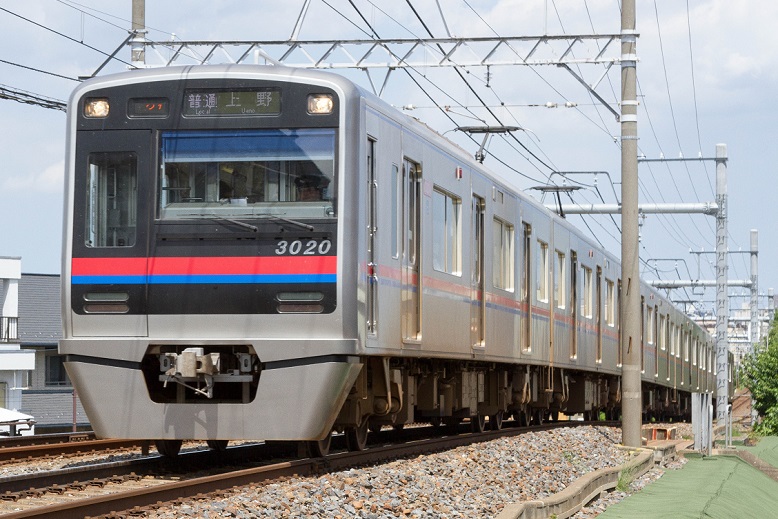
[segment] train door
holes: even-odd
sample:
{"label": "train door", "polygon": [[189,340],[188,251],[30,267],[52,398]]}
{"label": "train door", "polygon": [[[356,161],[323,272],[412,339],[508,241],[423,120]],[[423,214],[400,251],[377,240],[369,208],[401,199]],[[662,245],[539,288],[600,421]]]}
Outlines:
{"label": "train door", "polygon": [[146,130],[125,131],[79,132],[80,143],[75,162],[74,189],[74,211],[70,288],[73,334],[80,335],[105,334],[105,322],[110,322],[111,334],[115,336],[144,336],[148,334],[148,313],[147,276],[149,249],[149,227],[152,210],[149,196],[141,196],[154,191],[152,184],[152,152],[155,148],[151,132]]}
{"label": "train door", "polygon": [[600,363],[603,358],[602,343],[603,345],[602,336],[602,269],[599,265],[596,269],[596,283],[595,320],[596,345],[597,359]]}
{"label": "train door", "polygon": [[528,353],[532,351],[531,344],[531,323],[532,319],[531,304],[531,296],[532,248],[532,238],[531,240],[532,233],[531,226],[527,223],[523,223],[523,254],[522,269],[521,292],[521,307],[525,310],[525,315],[522,321],[521,328],[521,352]]}
{"label": "train door", "polygon": [[578,352],[578,286],[577,275],[578,267],[577,252],[570,250],[570,284],[571,302],[570,306],[571,318],[571,342],[570,357],[573,359],[577,358]]}
{"label": "train door", "polygon": [[366,295],[366,320],[367,332],[373,336],[377,331],[377,294],[378,286],[377,282],[375,241],[377,217],[376,205],[377,199],[377,188],[375,176],[375,154],[376,140],[369,138],[367,144],[367,204],[366,209],[367,215],[367,266]]}
{"label": "train door", "polygon": [[472,348],[483,348],[484,344],[486,300],[484,290],[484,215],[485,203],[483,198],[474,195],[472,199],[471,274],[471,342]]}
{"label": "train door", "polygon": [[421,289],[420,270],[421,188],[420,184],[421,174],[421,169],[420,165],[406,158],[403,167],[403,203],[404,227],[402,265],[402,325],[403,341],[408,342],[416,342],[421,340]]}

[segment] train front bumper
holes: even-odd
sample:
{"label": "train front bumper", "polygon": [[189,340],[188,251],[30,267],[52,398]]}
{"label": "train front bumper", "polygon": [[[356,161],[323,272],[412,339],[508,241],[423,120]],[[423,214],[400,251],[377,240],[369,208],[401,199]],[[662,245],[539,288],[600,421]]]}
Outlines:
{"label": "train front bumper", "polygon": [[[60,345],[60,351],[66,355],[65,366],[98,437],[150,439],[208,439],[307,440],[320,439],[328,433],[362,367],[359,356],[341,353],[305,357],[272,362],[260,373],[255,399],[246,403],[229,403],[208,401],[180,403],[160,403],[152,400],[139,362],[78,354],[74,342],[63,340]],[[315,341],[305,341],[309,350],[317,350]],[[345,344],[333,349],[343,351],[354,347]],[[321,341],[331,347],[333,341]]]}

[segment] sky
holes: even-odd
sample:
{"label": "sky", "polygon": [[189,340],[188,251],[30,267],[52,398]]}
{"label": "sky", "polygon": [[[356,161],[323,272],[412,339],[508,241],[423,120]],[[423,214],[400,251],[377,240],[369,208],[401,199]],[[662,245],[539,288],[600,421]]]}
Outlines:
{"label": "sky", "polygon": [[[760,294],[778,285],[778,271],[771,260],[778,255],[775,194],[778,157],[778,110],[771,97],[778,89],[778,3],[773,0],[637,0],[638,110],[639,153],[648,158],[714,158],[717,144],[727,144],[729,251],[749,251],[751,229],[758,230]],[[415,106],[407,112],[475,154],[477,145],[454,127],[501,124],[521,127],[514,137],[492,137],[484,164],[531,196],[542,196],[531,188],[553,182],[583,186],[571,196],[578,203],[616,203],[620,198],[620,123],[570,73],[555,66],[502,66],[480,67],[461,69],[426,67],[392,73],[382,98],[398,107]],[[301,40],[428,37],[427,29],[436,37],[521,36],[620,33],[620,0],[311,0],[297,37]],[[121,46],[130,28],[131,0],[0,0],[0,87],[66,102],[79,77],[92,75],[115,49],[120,49],[99,75],[125,71],[131,58],[129,48]],[[24,273],[60,273],[66,113],[0,98],[0,219],[3,223],[0,256],[21,257]],[[150,40],[288,40],[305,1],[179,0],[173,2],[147,1],[146,20]],[[714,251],[715,218],[702,215],[647,215],[641,228],[641,273],[645,279],[715,279],[714,255],[689,253]],[[707,161],[639,164],[640,203],[715,201],[715,163]],[[618,256],[620,252],[619,215],[571,216],[567,219]],[[618,112],[621,67],[585,64],[573,68]],[[730,255],[729,279],[747,279],[751,276],[749,254]],[[713,302],[716,290],[688,289],[672,293],[674,298]],[[595,42],[575,47],[575,58],[591,58],[600,52]],[[365,72],[344,70],[337,72],[369,87]],[[543,45],[538,55],[558,57],[559,48]],[[620,49],[616,41],[604,56],[617,59]],[[732,298],[733,308],[748,302],[748,298]],[[148,65],[159,65],[158,57],[149,53]],[[374,82],[381,83],[383,72],[373,71]],[[577,172],[565,180],[557,172]],[[746,289],[731,288],[730,293],[746,294]]]}

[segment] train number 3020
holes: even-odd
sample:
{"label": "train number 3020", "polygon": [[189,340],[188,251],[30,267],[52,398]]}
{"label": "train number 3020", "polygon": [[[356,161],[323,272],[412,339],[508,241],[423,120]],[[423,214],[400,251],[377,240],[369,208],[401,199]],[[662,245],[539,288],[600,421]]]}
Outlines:
{"label": "train number 3020", "polygon": [[291,241],[282,240],[278,242],[275,252],[278,255],[326,255],[331,250],[332,244],[330,240],[321,240],[323,241],[311,240],[306,241],[298,240]]}

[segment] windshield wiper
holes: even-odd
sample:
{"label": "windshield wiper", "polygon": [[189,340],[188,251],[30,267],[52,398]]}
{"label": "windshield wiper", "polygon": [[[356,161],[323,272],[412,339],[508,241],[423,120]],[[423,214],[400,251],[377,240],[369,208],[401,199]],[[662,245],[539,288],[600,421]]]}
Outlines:
{"label": "windshield wiper", "polygon": [[260,218],[265,219],[276,221],[280,221],[298,226],[305,229],[310,231],[314,231],[315,227],[309,224],[288,218],[270,214],[262,215],[261,214]]}
{"label": "windshield wiper", "polygon": [[215,214],[200,214],[199,216],[206,218],[214,219],[219,220],[223,220],[234,224],[248,229],[254,232],[258,232],[258,227],[235,219]]}

